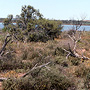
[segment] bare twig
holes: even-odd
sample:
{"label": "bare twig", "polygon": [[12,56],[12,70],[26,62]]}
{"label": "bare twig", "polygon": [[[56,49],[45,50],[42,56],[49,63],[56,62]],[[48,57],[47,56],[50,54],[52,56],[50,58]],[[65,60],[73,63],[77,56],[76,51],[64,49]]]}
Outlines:
{"label": "bare twig", "polygon": [[3,80],[7,80],[7,78],[0,78],[0,82],[5,81]]}
{"label": "bare twig", "polygon": [[68,34],[67,34],[69,38],[73,41],[75,40]]}
{"label": "bare twig", "polygon": [[1,50],[0,51],[0,56],[2,56],[4,52],[6,46],[11,40],[11,35],[7,35],[5,39],[4,43]]}
{"label": "bare twig", "polygon": [[74,25],[76,25],[76,29],[73,28],[73,30],[76,32],[72,32],[71,36],[70,34],[67,34],[67,35],[71,40],[73,43],[74,44],[73,49],[71,49],[70,44],[71,43],[68,43],[69,49],[67,50],[63,48],[62,49],[66,52],[68,53],[66,57],[66,59],[70,56],[76,57],[79,58],[86,59],[84,60],[90,59],[90,58],[87,57],[83,55],[79,55],[76,51],[77,44],[81,39],[81,31],[76,31],[81,27],[82,23],[79,21]]}
{"label": "bare twig", "polygon": [[47,65],[51,63],[52,62],[48,62],[48,63],[38,66],[37,65],[37,64],[29,71],[21,77],[23,78],[30,74],[33,70],[38,69],[40,69],[47,66]]}
{"label": "bare twig", "polygon": [[68,53],[66,57],[66,60],[71,54],[71,56],[84,59],[85,60],[90,60],[90,58],[87,57],[83,55],[79,55],[76,51],[76,49],[78,41],[82,40],[81,39],[81,32],[76,31],[78,35],[78,37],[74,36],[76,35],[74,33],[73,36],[68,35],[68,36],[72,41],[74,44],[73,50],[72,48],[71,50],[70,43],[68,43],[69,49],[70,50],[67,50],[63,48],[62,49],[66,52]]}

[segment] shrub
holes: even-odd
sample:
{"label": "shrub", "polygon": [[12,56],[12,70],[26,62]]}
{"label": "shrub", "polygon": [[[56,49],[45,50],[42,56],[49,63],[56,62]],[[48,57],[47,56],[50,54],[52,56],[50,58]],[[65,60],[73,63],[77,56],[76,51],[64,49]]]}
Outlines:
{"label": "shrub", "polygon": [[71,57],[70,56],[70,60],[73,66],[74,64],[76,66],[80,64],[80,59],[79,58]]}
{"label": "shrub", "polygon": [[[54,90],[52,89],[59,90],[67,90],[69,88],[74,87],[75,89],[75,87],[71,80],[69,79],[65,76],[54,70],[49,71],[46,69],[42,69],[37,75],[35,73],[38,73],[36,72],[34,70],[32,75],[35,75],[37,76],[34,76],[34,79],[32,76],[28,75],[30,76],[22,79],[19,79],[15,80],[13,79],[9,79],[3,82],[3,86],[4,90]],[[75,90],[74,88],[73,90]]]}
{"label": "shrub", "polygon": [[82,65],[80,66],[76,69],[75,74],[77,77],[86,77],[87,74],[90,73],[90,69],[85,67],[86,66]]}
{"label": "shrub", "polygon": [[29,34],[27,40],[28,42],[32,42],[32,41],[36,42],[40,41],[45,42],[50,38],[45,34],[44,30],[42,31],[35,31]]}
{"label": "shrub", "polygon": [[90,71],[86,76],[86,78],[84,84],[86,89],[89,90],[90,88]]}
{"label": "shrub", "polygon": [[59,64],[64,67],[68,67],[69,62],[70,61],[66,60],[65,56],[56,56],[54,61],[55,61],[56,64]]}
{"label": "shrub", "polygon": [[58,47],[55,49],[54,55],[59,55],[64,56],[66,53],[62,48]]}
{"label": "shrub", "polygon": [[8,61],[1,61],[0,66],[0,70],[4,70],[2,71],[6,70],[10,70],[19,68],[23,68],[23,63],[19,61],[15,60],[11,60],[13,61],[10,60]]}
{"label": "shrub", "polygon": [[39,57],[39,50],[34,50],[36,49],[28,47],[26,48],[22,51],[22,59],[24,60],[28,60],[33,59]]}
{"label": "shrub", "polygon": [[5,56],[1,58],[0,63],[0,69],[1,71],[4,70],[2,71],[7,70],[20,69],[22,69],[23,67],[23,69],[31,66],[29,65],[27,65],[22,62],[23,61],[19,59],[21,58],[18,59],[15,55],[14,53],[9,52],[9,53],[5,55]]}

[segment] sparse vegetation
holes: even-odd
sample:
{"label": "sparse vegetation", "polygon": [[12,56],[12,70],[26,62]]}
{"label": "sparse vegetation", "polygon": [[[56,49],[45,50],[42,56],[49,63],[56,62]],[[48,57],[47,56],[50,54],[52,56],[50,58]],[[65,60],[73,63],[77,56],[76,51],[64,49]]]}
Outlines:
{"label": "sparse vegetation", "polygon": [[[89,90],[90,88],[90,54],[90,48],[89,50],[90,44],[90,31],[82,32],[77,30],[81,26],[81,22],[77,22],[75,20],[76,29],[73,29],[69,31],[61,32],[62,27],[61,22],[61,21],[45,19],[39,11],[39,10],[34,9],[34,7],[30,6],[23,6],[22,9],[21,15],[17,15],[16,22],[15,26],[12,21],[13,19],[13,15],[9,15],[4,21],[4,27],[0,36],[0,75],[5,78],[2,85],[3,89],[4,90]],[[80,23],[80,25],[76,24]]]}
{"label": "sparse vegetation", "polygon": [[[44,64],[48,62],[52,62],[51,63],[47,68],[43,68],[39,71],[34,71],[29,75],[26,77],[22,79],[19,78],[15,80],[15,78],[10,79],[6,80],[3,84],[3,88],[6,90],[10,89],[8,88],[13,88],[13,90],[17,89],[18,90],[22,89],[22,87],[24,88],[23,90],[32,90],[30,89],[34,88],[34,90],[38,89],[39,90],[49,90],[53,88],[55,89],[60,88],[58,89],[62,88],[62,90],[66,90],[70,88],[71,89],[75,90],[79,90],[83,87],[84,88],[89,88],[89,86],[87,86],[89,83],[88,79],[86,79],[88,74],[90,73],[90,67],[89,69],[90,64],[89,60],[83,60],[79,58],[73,57],[70,56],[67,60],[66,57],[67,53],[63,50],[62,49],[61,47],[64,47],[68,49],[68,47],[64,46],[63,43],[67,43],[63,40],[70,40],[67,36],[67,39],[65,36],[65,39],[60,39],[59,37],[58,41],[56,40],[50,40],[45,43],[43,42],[35,42],[27,43],[19,42],[19,41],[16,43],[14,42],[10,44],[6,47],[8,51],[13,51],[13,54],[12,52],[10,57],[10,54],[7,54],[6,57],[4,55],[4,57],[1,61],[0,65],[2,66],[1,71],[2,72],[7,70],[6,74],[4,74],[4,77],[10,76],[12,77],[18,77],[18,74],[21,73],[25,73],[27,72],[37,64],[40,65]],[[88,56],[89,51],[84,51],[86,52],[86,56]],[[13,74],[12,74],[8,71],[13,70],[14,70]],[[78,53],[82,54],[78,51],[79,49],[79,47],[77,48]],[[85,39],[83,40],[87,42],[87,39]],[[87,37],[85,33],[84,37]],[[89,46],[84,46],[84,48],[87,47]],[[71,78],[74,78],[74,81],[72,81],[73,79]],[[26,87],[29,85],[31,87]],[[79,86],[78,87],[77,82],[79,85]],[[15,75],[14,73],[16,73],[16,76]],[[56,77],[52,76],[55,75]],[[7,58],[7,62],[6,59],[4,59]],[[40,79],[44,78],[43,79],[43,80]],[[83,82],[80,82],[82,81],[83,79]],[[80,86],[80,85],[84,85],[82,86]],[[57,79],[58,81],[55,80]],[[79,45],[79,43],[77,44]],[[60,77],[60,81],[59,79]],[[81,81],[79,81],[80,79]],[[83,44],[83,41],[82,42]],[[36,73],[38,74],[35,74]],[[48,75],[50,76],[47,76]]]}

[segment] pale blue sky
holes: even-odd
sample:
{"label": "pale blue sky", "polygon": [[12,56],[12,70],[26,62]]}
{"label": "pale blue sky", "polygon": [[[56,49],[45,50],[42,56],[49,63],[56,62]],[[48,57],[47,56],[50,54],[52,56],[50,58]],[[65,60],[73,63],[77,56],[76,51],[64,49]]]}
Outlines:
{"label": "pale blue sky", "polygon": [[37,9],[39,9],[41,13],[42,13],[45,18],[54,19],[58,19],[62,20],[69,19],[67,20],[74,18],[72,17],[80,19],[83,15],[83,17],[86,16],[86,19],[90,19],[90,0],[0,0],[0,18],[3,17],[7,17],[8,14],[13,14],[14,16],[21,13],[21,7],[24,5],[30,5]]}

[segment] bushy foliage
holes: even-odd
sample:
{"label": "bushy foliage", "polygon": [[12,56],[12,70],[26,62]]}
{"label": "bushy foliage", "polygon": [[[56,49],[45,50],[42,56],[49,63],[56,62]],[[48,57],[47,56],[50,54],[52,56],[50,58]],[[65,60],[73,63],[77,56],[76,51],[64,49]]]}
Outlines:
{"label": "bushy foliage", "polygon": [[60,35],[62,27],[61,26],[61,21],[50,20],[46,19],[43,19],[38,21],[39,22],[39,26],[38,24],[37,29],[46,30],[46,34],[51,38],[53,39],[58,37]]}
{"label": "bushy foliage", "polygon": [[61,47],[57,47],[55,50],[54,55],[58,55],[59,57],[59,55],[63,56],[67,54],[66,53]]}
{"label": "bushy foliage", "polygon": [[9,53],[6,55],[1,59],[0,60],[0,70],[2,71],[6,70],[10,70],[14,69],[21,68],[23,67],[23,63],[15,58],[14,54],[10,53]]}
{"label": "bushy foliage", "polygon": [[75,72],[75,75],[78,77],[82,77],[82,78],[87,76],[88,73],[90,73],[90,69],[85,67],[84,65],[79,65],[81,66],[77,68]]}
{"label": "bushy foliage", "polygon": [[78,66],[80,64],[80,60],[81,59],[77,58],[73,57],[75,58],[71,57],[68,59],[71,61],[72,65]]}
{"label": "bushy foliage", "polygon": [[26,5],[22,7],[21,13],[19,17],[17,17],[17,24],[18,28],[22,28],[22,30],[24,30],[28,28],[28,23],[30,26],[31,24],[30,29],[32,25],[35,25],[35,21],[38,19],[42,18],[42,14],[38,11],[40,10],[36,10],[33,6],[28,5],[27,7]]}
{"label": "bushy foliage", "polygon": [[90,89],[90,71],[86,76],[86,78],[84,82],[85,87],[87,90]]}
{"label": "bushy foliage", "polygon": [[39,41],[46,42],[46,41],[51,39],[53,40],[54,38],[58,38],[61,32],[62,27],[61,26],[61,21],[51,20],[45,19],[43,18],[41,13],[33,7],[29,5],[27,6],[23,6],[21,12],[21,14],[19,15],[17,15],[16,20],[16,24],[13,24],[13,17],[14,16],[10,15],[5,19],[3,23],[4,23],[4,27],[3,31],[8,32],[12,35],[14,34],[15,38],[16,36],[18,40],[20,40],[24,41],[24,39],[28,41],[28,42],[31,41],[36,41],[34,42]]}
{"label": "bushy foliage", "polygon": [[[8,89],[15,90],[54,90],[52,89],[59,90],[66,90],[73,87],[75,88],[74,84],[72,83],[70,79],[69,79],[65,76],[61,74],[59,73],[61,72],[57,72],[53,70],[49,71],[47,69],[43,69],[39,72],[41,73],[35,74],[38,72],[34,71],[31,73],[34,73],[30,76],[29,74],[29,77],[24,78],[16,80],[12,79],[8,79],[7,81],[4,81],[3,86],[4,90],[10,90]],[[74,88],[73,90],[75,90]]]}
{"label": "bushy foliage", "polygon": [[6,26],[12,23],[13,15],[7,15],[9,16],[5,19],[4,19],[3,23],[5,27]]}
{"label": "bushy foliage", "polygon": [[30,33],[29,34],[27,40],[29,42],[33,41],[36,42],[40,41],[45,42],[50,38],[45,34],[45,31],[35,31]]}

